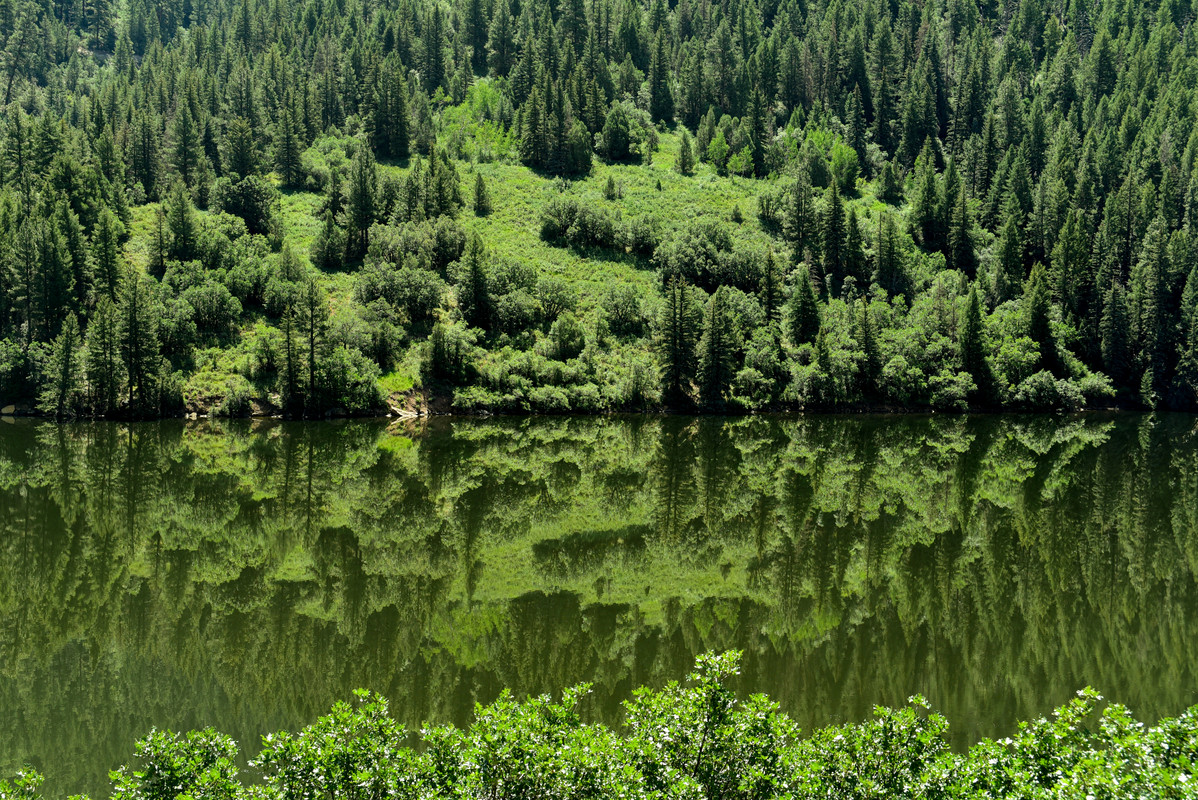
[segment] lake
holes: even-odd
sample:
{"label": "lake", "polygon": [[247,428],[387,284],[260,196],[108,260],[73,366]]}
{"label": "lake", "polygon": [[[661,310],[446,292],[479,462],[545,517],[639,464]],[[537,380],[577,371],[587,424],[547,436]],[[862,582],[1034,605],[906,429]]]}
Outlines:
{"label": "lake", "polygon": [[214,725],[255,753],[262,733],[302,726],[360,686],[382,692],[405,724],[463,722],[506,687],[523,696],[590,681],[585,715],[616,724],[633,687],[683,678],[703,650],[743,649],[742,692],[766,691],[805,728],[866,718],[875,704],[897,705],[919,692],[950,719],[954,746],[1012,733],[1018,720],[1045,714],[1088,684],[1149,720],[1198,703],[1198,417],[1124,414],[1073,416],[900,416],[515,418],[283,423],[271,421],[56,424],[21,420],[0,423],[0,775],[28,762],[46,773],[48,793],[107,793],[107,770],[132,759],[134,741],[153,726],[181,729]]}

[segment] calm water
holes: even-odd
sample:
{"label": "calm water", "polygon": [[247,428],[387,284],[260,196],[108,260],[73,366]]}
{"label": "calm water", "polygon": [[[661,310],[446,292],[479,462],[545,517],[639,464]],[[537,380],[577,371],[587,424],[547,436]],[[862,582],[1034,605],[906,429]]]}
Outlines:
{"label": "calm water", "polygon": [[390,429],[378,422],[296,424],[0,424],[0,774],[28,762],[48,774],[48,791],[106,793],[106,770],[131,758],[134,740],[151,727],[218,726],[254,752],[261,733],[303,725],[360,686],[382,691],[405,723],[462,721],[506,685],[524,695],[591,680],[588,716],[613,722],[633,686],[681,678],[704,649],[744,649],[743,690],[767,690],[805,727],[865,718],[873,704],[898,704],[918,691],[949,717],[956,745],[1011,732],[1016,720],[1047,712],[1088,683],[1149,719],[1198,703],[1198,418],[1187,416],[1081,417],[821,417],[798,419],[437,419],[425,427]]}

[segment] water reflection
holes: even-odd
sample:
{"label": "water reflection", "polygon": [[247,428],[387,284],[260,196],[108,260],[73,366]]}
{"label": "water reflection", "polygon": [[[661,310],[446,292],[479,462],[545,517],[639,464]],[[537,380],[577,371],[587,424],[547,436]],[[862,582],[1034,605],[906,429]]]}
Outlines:
{"label": "water reflection", "polygon": [[1176,712],[1197,701],[1198,423],[1190,416],[1081,417],[844,417],[720,419],[659,418],[438,420],[400,435],[381,424],[0,424],[0,771],[28,762],[47,772],[49,792],[105,792],[107,769],[130,758],[133,740],[151,726],[218,726],[252,748],[263,731],[303,724],[360,685],[385,692],[402,721],[462,721],[505,686],[533,694],[591,680],[590,716],[614,722],[632,687],[681,677],[703,649],[745,649],[744,689],[769,691],[805,728],[864,717],[874,703],[896,704],[918,691],[949,716],[957,742],[1006,733],[1017,719],[1043,713],[1087,682],[1146,716]]}

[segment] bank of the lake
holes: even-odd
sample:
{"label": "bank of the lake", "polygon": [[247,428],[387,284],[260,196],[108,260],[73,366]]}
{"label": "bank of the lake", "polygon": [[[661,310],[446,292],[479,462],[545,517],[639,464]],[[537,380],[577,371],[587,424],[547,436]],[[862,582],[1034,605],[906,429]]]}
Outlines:
{"label": "bank of the lake", "polygon": [[1188,415],[1087,414],[1082,416],[514,417],[294,423],[273,420],[57,424],[20,419],[0,427],[0,708],[0,773],[27,763],[46,772],[48,793],[107,792],[107,770],[130,760],[134,741],[155,725],[182,731],[212,725],[230,734],[251,757],[263,732],[303,727],[360,686],[383,694],[400,723],[469,724],[476,702],[490,702],[506,687],[520,697],[592,682],[579,710],[585,720],[617,726],[633,688],[682,678],[702,651],[744,651],[737,692],[767,691],[804,731],[867,719],[874,704],[900,707],[917,692],[953,723],[946,738],[958,751],[1048,712],[1088,684],[1152,722],[1198,703],[1198,419]]}

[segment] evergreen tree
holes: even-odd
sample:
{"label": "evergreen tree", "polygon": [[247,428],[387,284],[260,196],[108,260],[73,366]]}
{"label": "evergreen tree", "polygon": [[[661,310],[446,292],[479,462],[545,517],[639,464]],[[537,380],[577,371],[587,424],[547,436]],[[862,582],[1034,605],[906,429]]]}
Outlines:
{"label": "evergreen tree", "polygon": [[693,291],[680,276],[672,276],[667,284],[665,300],[659,327],[658,350],[663,372],[663,388],[667,402],[674,404],[685,402],[690,394],[690,387],[695,377],[696,361],[696,347],[700,334],[702,313],[694,297]]}
{"label": "evergreen tree", "polygon": [[283,101],[274,141],[274,166],[286,187],[298,187],[302,179],[303,169],[301,159],[301,133],[292,98],[288,94]]}
{"label": "evergreen tree", "polygon": [[958,193],[956,202],[953,209],[948,245],[948,265],[971,278],[976,274],[977,264],[972,235],[972,220],[965,192],[963,186]]}
{"label": "evergreen tree", "polygon": [[332,209],[328,208],[324,214],[323,225],[312,246],[311,253],[312,264],[317,268],[325,272],[333,272],[341,270],[344,265],[344,255],[346,251],[344,234],[338,225]]}
{"label": "evergreen tree", "polygon": [[961,370],[970,375],[974,383],[973,397],[985,401],[992,400],[993,377],[987,360],[980,300],[976,288],[972,288],[968,297],[959,340]]}
{"label": "evergreen tree", "polygon": [[119,241],[121,234],[121,223],[112,212],[106,208],[101,211],[92,242],[92,252],[94,259],[94,280],[97,294],[115,302],[117,297],[122,266]]}
{"label": "evergreen tree", "polygon": [[492,210],[492,205],[486,182],[480,172],[476,176],[474,192],[474,201],[473,205],[475,214],[480,217],[490,214]]}
{"label": "evergreen tree", "polygon": [[351,166],[347,204],[347,221],[346,254],[348,261],[355,261],[365,256],[369,245],[370,228],[375,222],[376,211],[377,171],[375,162],[369,148],[360,145],[355,151]]}
{"label": "evergreen tree", "polygon": [[493,303],[490,286],[490,279],[487,253],[480,237],[475,235],[470,238],[462,263],[462,278],[457,287],[458,303],[464,319],[469,326],[489,331],[493,321]]}
{"label": "evergreen tree", "polygon": [[298,339],[298,354],[304,366],[302,378],[296,382],[304,387],[302,397],[296,397],[294,401],[302,401],[303,414],[311,414],[318,411],[319,367],[323,352],[328,319],[327,299],[314,278],[310,277],[303,284],[296,303],[293,309],[295,334]]}
{"label": "evergreen tree", "polygon": [[124,378],[120,332],[120,317],[117,306],[109,296],[105,295],[99,299],[87,329],[86,341],[85,366],[91,410],[96,414],[106,417],[116,411],[121,387]]}
{"label": "evergreen tree", "polygon": [[750,96],[748,112],[749,140],[752,156],[753,171],[756,176],[764,176],[766,172],[765,157],[768,140],[768,133],[765,102],[764,96],[759,87],[755,88]]}
{"label": "evergreen tree", "polygon": [[703,332],[698,348],[699,356],[698,370],[700,398],[707,408],[723,408],[724,398],[731,384],[734,371],[734,330],[727,306],[727,287],[721,285],[708,301]]}
{"label": "evergreen tree", "polygon": [[1062,366],[1058,357],[1056,341],[1052,330],[1050,318],[1051,300],[1047,275],[1043,265],[1037,263],[1027,279],[1023,294],[1022,305],[1026,320],[1028,337],[1039,345],[1040,353],[1039,368],[1047,370],[1058,376],[1062,374]]}
{"label": "evergreen tree", "polygon": [[198,174],[202,152],[200,127],[193,117],[187,103],[182,103],[175,116],[172,131],[173,148],[172,153],[172,164],[186,186],[190,187]]}
{"label": "evergreen tree", "polygon": [[225,168],[236,180],[254,174],[257,170],[257,153],[253,130],[248,121],[240,117],[234,117],[229,123],[226,133],[225,162]]}
{"label": "evergreen tree", "polygon": [[80,346],[80,336],[78,320],[73,312],[68,313],[52,346],[47,373],[47,381],[39,402],[39,409],[58,418],[71,416],[77,411],[80,401],[81,376],[82,372],[79,354]]}
{"label": "evergreen tree", "polygon": [[821,248],[825,290],[833,295],[845,276],[845,240],[846,226],[844,205],[834,182],[828,191],[825,209],[821,227]]}
{"label": "evergreen tree", "polygon": [[688,176],[693,174],[695,161],[692,146],[692,139],[687,131],[683,129],[680,139],[679,154],[675,163],[675,168],[681,175]]}
{"label": "evergreen tree", "polygon": [[664,30],[657,33],[649,73],[649,83],[650,99],[649,110],[652,120],[670,122],[674,119],[674,101],[670,83],[670,69]]}
{"label": "evergreen tree", "polygon": [[121,283],[118,334],[130,409],[136,414],[143,415],[157,410],[157,396],[160,349],[158,333],[159,308],[155,300],[155,289],[151,278],[131,268]]}
{"label": "evergreen tree", "polygon": [[845,281],[851,280],[859,286],[865,282],[868,272],[866,259],[856,208],[852,206],[848,213],[847,218],[844,253],[843,258],[843,277]]}
{"label": "evergreen tree", "polygon": [[1116,283],[1108,289],[1104,303],[1104,311],[1101,323],[1101,348],[1102,360],[1105,372],[1117,386],[1126,386],[1130,375],[1131,362],[1129,320],[1125,289],[1121,284]]}
{"label": "evergreen tree", "polygon": [[182,184],[176,184],[169,197],[166,207],[166,217],[169,234],[169,242],[168,257],[173,260],[186,261],[194,258],[198,232],[194,209],[189,195]]}
{"label": "evergreen tree", "polygon": [[874,282],[891,297],[905,293],[908,285],[903,252],[897,225],[892,214],[884,214],[880,220],[875,255]]}
{"label": "evergreen tree", "polygon": [[820,331],[820,314],[817,300],[808,269],[804,266],[799,266],[797,282],[788,301],[786,318],[789,334],[793,343],[797,345],[814,342]]}

